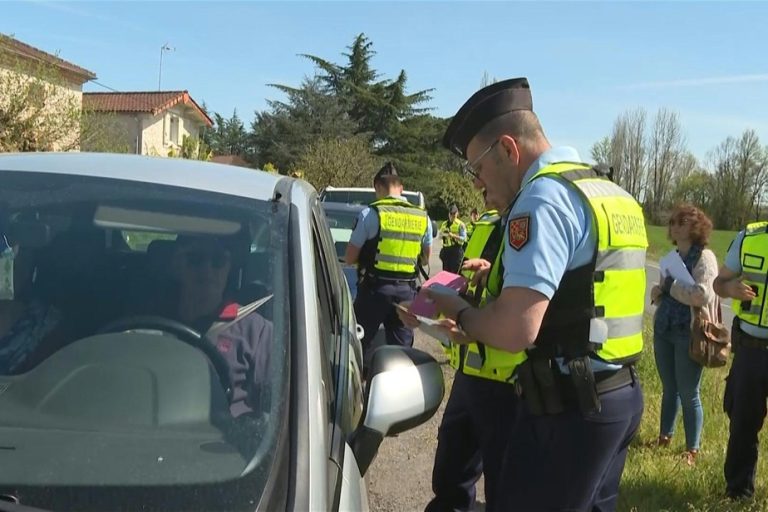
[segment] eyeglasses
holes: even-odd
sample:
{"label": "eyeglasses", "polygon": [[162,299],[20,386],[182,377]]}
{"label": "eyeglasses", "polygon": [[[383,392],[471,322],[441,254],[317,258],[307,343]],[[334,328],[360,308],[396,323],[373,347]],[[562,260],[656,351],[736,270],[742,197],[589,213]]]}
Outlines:
{"label": "eyeglasses", "polygon": [[471,162],[465,164],[463,169],[466,175],[479,180],[479,174],[474,168],[479,162],[493,150],[498,143],[499,143],[500,139],[497,139],[487,148],[475,159]]}
{"label": "eyeglasses", "polygon": [[229,263],[230,259],[229,253],[224,252],[189,251],[184,254],[186,264],[191,267],[198,268],[202,267],[207,264],[216,269],[222,269]]}
{"label": "eyeglasses", "polygon": [[682,226],[688,224],[688,220],[687,218],[683,218],[677,219],[673,218],[669,220],[669,225],[672,226],[676,224],[680,226]]}

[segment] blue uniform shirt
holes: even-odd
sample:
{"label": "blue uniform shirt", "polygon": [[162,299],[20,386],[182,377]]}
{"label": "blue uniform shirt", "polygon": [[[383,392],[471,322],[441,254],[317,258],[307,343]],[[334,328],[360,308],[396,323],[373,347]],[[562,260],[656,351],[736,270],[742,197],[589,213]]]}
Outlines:
{"label": "blue uniform shirt", "polygon": [[[360,212],[354,229],[350,237],[349,243],[358,248],[362,248],[366,241],[375,238],[379,231],[379,216],[372,208],[367,207]],[[430,218],[427,216],[427,229],[422,239],[422,247],[431,247],[432,243],[432,231]],[[404,197],[390,196],[392,198],[407,201]]]}
{"label": "blue uniform shirt", "polygon": [[580,162],[579,156],[575,149],[567,147],[557,147],[546,151],[529,168],[523,178],[523,187],[514,206],[509,213],[507,221],[523,215],[529,215],[528,241],[518,251],[509,245],[509,233],[505,228],[503,262],[504,270],[503,287],[523,287],[533,289],[552,299],[565,272],[588,263],[592,258],[596,240],[592,226],[590,209],[577,190],[559,179],[541,178],[526,185],[527,181],[544,167],[561,161]]}
{"label": "blue uniform shirt", "polygon": [[[569,147],[556,147],[544,152],[525,173],[522,188],[514,205],[507,217],[507,222],[522,216],[528,216],[528,241],[517,250],[509,244],[509,230],[505,228],[503,262],[503,287],[523,287],[538,291],[551,300],[554,295],[565,272],[587,264],[593,256],[596,240],[590,207],[574,187],[559,179],[543,177],[526,184],[528,180],[544,167],[559,162],[581,162],[577,151]],[[597,371],[622,368],[620,366],[593,360],[593,370]],[[568,372],[560,360],[562,372]]]}
{"label": "blue uniform shirt", "polygon": [[460,242],[464,243],[465,242],[467,241],[467,237],[466,224],[462,222],[459,227],[459,232],[458,234],[460,238]]}
{"label": "blue uniform shirt", "polygon": [[[746,232],[742,230],[735,237],[728,250],[725,261],[725,267],[735,273],[740,275],[742,272],[741,256],[740,254],[743,240]],[[741,329],[746,333],[755,337],[763,339],[768,339],[768,328],[763,328],[751,325],[745,323],[741,323]]]}

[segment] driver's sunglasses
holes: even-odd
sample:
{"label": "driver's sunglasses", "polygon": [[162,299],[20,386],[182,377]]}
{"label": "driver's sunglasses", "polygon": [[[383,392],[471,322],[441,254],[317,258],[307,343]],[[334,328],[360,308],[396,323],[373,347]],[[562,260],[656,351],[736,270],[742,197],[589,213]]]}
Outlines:
{"label": "driver's sunglasses", "polygon": [[189,251],[184,254],[186,264],[191,267],[199,268],[207,264],[214,269],[222,269],[229,263],[230,257],[228,252],[193,251]]}
{"label": "driver's sunglasses", "polygon": [[688,224],[688,219],[684,217],[680,217],[682,218],[672,218],[668,221],[670,226],[676,225],[683,226],[687,224]]}
{"label": "driver's sunglasses", "polygon": [[500,139],[497,139],[489,146],[475,159],[471,162],[465,163],[463,169],[465,175],[474,179],[480,180],[479,173],[475,170],[475,166],[486,156],[491,152],[500,141]]}

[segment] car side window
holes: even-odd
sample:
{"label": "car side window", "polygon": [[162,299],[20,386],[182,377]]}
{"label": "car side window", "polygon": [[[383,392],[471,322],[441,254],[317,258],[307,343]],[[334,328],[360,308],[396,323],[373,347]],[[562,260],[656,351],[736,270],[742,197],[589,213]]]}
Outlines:
{"label": "car side window", "polygon": [[322,367],[324,379],[330,387],[329,391],[331,403],[331,410],[333,410],[336,384],[332,367],[339,342],[339,325],[333,292],[332,278],[328,266],[337,264],[335,258],[329,261],[326,255],[322,233],[322,229],[318,222],[318,217],[313,210],[312,227],[316,282],[318,294],[318,310],[320,317],[321,340],[323,352],[327,356],[323,358]]}

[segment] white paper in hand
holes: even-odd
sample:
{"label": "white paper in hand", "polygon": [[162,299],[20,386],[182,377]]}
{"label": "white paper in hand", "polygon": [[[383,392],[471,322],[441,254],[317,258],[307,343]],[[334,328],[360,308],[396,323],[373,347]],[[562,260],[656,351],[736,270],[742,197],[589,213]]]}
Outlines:
{"label": "white paper in hand", "polygon": [[679,254],[675,249],[671,251],[659,261],[660,273],[662,280],[670,276],[674,279],[683,284],[691,286],[695,285],[695,282],[685,266]]}
{"label": "white paper in hand", "polygon": [[440,342],[443,346],[448,347],[450,346],[450,338],[439,326],[441,321],[432,319],[423,316],[417,315],[411,312],[405,307],[396,303],[396,307],[409,314],[414,316],[419,322],[418,328],[427,334]]}

